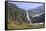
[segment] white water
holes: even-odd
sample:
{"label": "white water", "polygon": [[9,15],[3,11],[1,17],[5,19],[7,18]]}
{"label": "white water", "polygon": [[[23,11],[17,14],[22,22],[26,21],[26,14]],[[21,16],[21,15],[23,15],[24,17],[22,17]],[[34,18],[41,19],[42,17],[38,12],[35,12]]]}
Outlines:
{"label": "white water", "polygon": [[31,21],[29,17],[28,11],[26,9],[27,18],[29,21],[31,25]]}

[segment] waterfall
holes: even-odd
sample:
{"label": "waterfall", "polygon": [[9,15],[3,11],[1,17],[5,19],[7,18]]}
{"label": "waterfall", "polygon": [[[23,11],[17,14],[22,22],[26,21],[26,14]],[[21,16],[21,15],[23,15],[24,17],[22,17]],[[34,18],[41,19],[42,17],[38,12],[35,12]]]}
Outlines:
{"label": "waterfall", "polygon": [[29,17],[28,11],[26,9],[27,18],[31,25],[31,21]]}

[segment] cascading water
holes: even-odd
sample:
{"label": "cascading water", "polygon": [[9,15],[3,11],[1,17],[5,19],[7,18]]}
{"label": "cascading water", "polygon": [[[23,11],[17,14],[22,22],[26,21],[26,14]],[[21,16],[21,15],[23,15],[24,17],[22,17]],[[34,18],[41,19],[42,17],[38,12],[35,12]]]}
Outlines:
{"label": "cascading water", "polygon": [[28,11],[26,9],[27,18],[31,25],[31,21],[29,17]]}

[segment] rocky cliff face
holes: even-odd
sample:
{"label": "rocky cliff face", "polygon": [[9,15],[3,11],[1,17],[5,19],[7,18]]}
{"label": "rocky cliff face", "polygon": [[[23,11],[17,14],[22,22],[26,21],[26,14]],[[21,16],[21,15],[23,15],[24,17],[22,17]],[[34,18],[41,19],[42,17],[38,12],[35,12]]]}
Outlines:
{"label": "rocky cliff face", "polygon": [[11,18],[11,16],[13,20],[20,22],[26,22],[27,18],[26,19],[27,14],[26,16],[26,11],[22,9],[17,7],[16,5],[10,4],[8,6],[8,15],[10,16],[7,16]]}
{"label": "rocky cliff face", "polygon": [[44,6],[42,6],[32,9],[28,10],[29,15],[30,19],[33,19],[31,20],[34,24],[35,23],[45,22],[45,15]]}
{"label": "rocky cliff face", "polygon": [[[26,10],[19,8],[15,5],[10,3],[8,4],[8,18],[9,20],[17,21],[17,22],[25,22],[25,23],[30,23],[30,21],[33,23],[45,22],[45,14],[44,14],[44,9],[42,11],[41,10],[43,8],[39,9],[40,10],[39,13],[30,10],[36,10],[36,9],[31,9],[27,11],[28,12],[28,16],[26,12]],[[38,10],[39,7],[37,9]],[[38,15],[38,16],[35,16]],[[42,13],[40,14],[40,13]],[[42,12],[43,12],[43,13]],[[30,20],[29,20],[30,19]]]}

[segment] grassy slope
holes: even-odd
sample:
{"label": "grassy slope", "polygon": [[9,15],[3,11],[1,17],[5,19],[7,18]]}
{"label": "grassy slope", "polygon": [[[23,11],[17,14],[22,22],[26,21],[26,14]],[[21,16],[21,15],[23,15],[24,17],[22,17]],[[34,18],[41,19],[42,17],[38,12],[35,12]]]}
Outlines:
{"label": "grassy slope", "polygon": [[15,22],[13,20],[12,22],[8,24],[8,29],[31,29],[36,28],[34,29],[39,28],[44,28],[44,24],[40,25],[41,24],[29,24],[25,23],[19,24],[21,23],[15,24]]}

